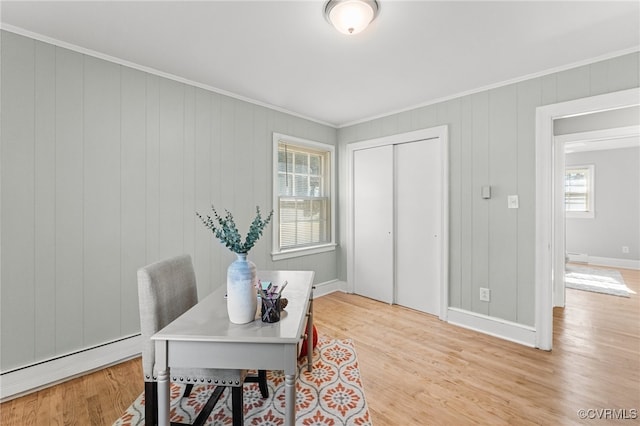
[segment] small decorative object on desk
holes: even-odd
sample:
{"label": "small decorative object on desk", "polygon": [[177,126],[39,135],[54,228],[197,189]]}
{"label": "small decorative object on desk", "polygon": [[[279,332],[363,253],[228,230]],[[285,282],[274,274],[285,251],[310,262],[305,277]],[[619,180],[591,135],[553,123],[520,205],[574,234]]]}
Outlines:
{"label": "small decorative object on desk", "polygon": [[279,295],[275,294],[276,295],[269,295],[266,297],[261,297],[261,317],[263,322],[270,323],[274,323],[280,321],[281,303],[281,299]]}
{"label": "small decorative object on desk", "polygon": [[220,216],[212,205],[214,217],[206,216],[206,219],[196,212],[197,217],[201,219],[204,225],[213,232],[214,236],[223,244],[237,255],[237,259],[227,269],[227,308],[230,321],[237,324],[243,324],[254,321],[257,309],[257,300],[256,291],[257,281],[255,264],[247,259],[247,254],[259,239],[264,229],[272,217],[273,211],[263,220],[259,207],[256,207],[256,215],[243,242],[231,213],[227,209],[224,217]]}
{"label": "small decorative object on desk", "polygon": [[272,323],[276,322],[280,320],[280,313],[287,305],[289,301],[285,298],[281,297],[282,292],[288,283],[286,280],[282,286],[274,286],[271,282],[265,281],[266,282],[259,281],[257,288],[261,299],[261,317],[263,322]]}

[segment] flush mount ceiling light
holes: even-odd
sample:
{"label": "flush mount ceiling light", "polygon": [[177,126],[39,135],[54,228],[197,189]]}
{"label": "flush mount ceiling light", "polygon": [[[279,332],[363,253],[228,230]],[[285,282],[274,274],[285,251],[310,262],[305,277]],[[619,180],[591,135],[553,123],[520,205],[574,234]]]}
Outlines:
{"label": "flush mount ceiling light", "polygon": [[327,20],[340,32],[349,35],[353,35],[362,31],[374,20],[378,13],[379,7],[377,0],[330,0],[326,3],[324,13]]}

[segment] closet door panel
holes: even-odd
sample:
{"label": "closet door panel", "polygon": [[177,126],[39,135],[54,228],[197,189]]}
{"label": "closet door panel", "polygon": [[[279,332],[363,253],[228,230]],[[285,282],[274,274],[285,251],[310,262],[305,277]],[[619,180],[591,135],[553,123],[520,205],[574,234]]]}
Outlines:
{"label": "closet door panel", "polygon": [[439,139],[431,139],[395,145],[396,233],[396,303],[404,306],[439,316],[440,304],[441,244],[442,203],[441,184],[441,149]]}
{"label": "closet door panel", "polygon": [[355,151],[353,159],[354,245],[354,291],[358,294],[388,303],[393,301],[394,272],[393,199],[393,145],[385,146]]}

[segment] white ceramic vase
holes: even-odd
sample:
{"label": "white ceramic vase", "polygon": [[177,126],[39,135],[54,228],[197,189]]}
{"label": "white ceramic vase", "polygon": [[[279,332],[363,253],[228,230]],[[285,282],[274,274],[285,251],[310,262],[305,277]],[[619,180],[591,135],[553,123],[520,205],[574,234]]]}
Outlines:
{"label": "white ceramic vase", "polygon": [[230,321],[236,324],[243,324],[251,322],[255,319],[257,309],[256,270],[255,264],[247,259],[247,253],[236,253],[238,259],[229,265],[227,272],[227,308]]}

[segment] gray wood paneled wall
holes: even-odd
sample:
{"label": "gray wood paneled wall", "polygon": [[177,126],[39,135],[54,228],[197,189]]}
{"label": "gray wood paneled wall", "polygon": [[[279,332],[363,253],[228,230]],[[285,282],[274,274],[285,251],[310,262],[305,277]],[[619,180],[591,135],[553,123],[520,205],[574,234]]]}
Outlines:
{"label": "gray wood paneled wall", "polygon": [[[279,132],[335,145],[337,130],[331,127],[4,31],[1,32],[2,77],[1,148],[1,367],[3,372],[135,334],[139,331],[136,269],[152,261],[182,253],[193,255],[201,297],[225,281],[226,267],[234,258],[198,221],[194,212],[208,213],[210,204],[233,211],[239,224],[248,226],[257,204],[267,213],[271,207],[272,132]],[[314,269],[317,283],[337,278],[335,252],[275,262],[271,261],[271,224],[249,257],[262,269]]]}
{"label": "gray wood paneled wall", "polygon": [[[539,106],[637,87],[640,83],[639,54],[633,53],[607,60],[484,91],[339,129],[338,138],[342,154],[349,143],[441,125],[449,125],[450,157],[450,295],[450,306],[527,325],[534,326],[535,136],[535,109]],[[519,209],[507,209],[507,195],[519,195]],[[491,288],[491,302],[479,301],[479,287]],[[492,198],[486,201],[480,197],[482,185],[492,185]],[[340,258],[340,277],[346,277],[346,256]],[[344,208],[339,219],[345,220]],[[347,171],[342,164],[341,173]]]}

